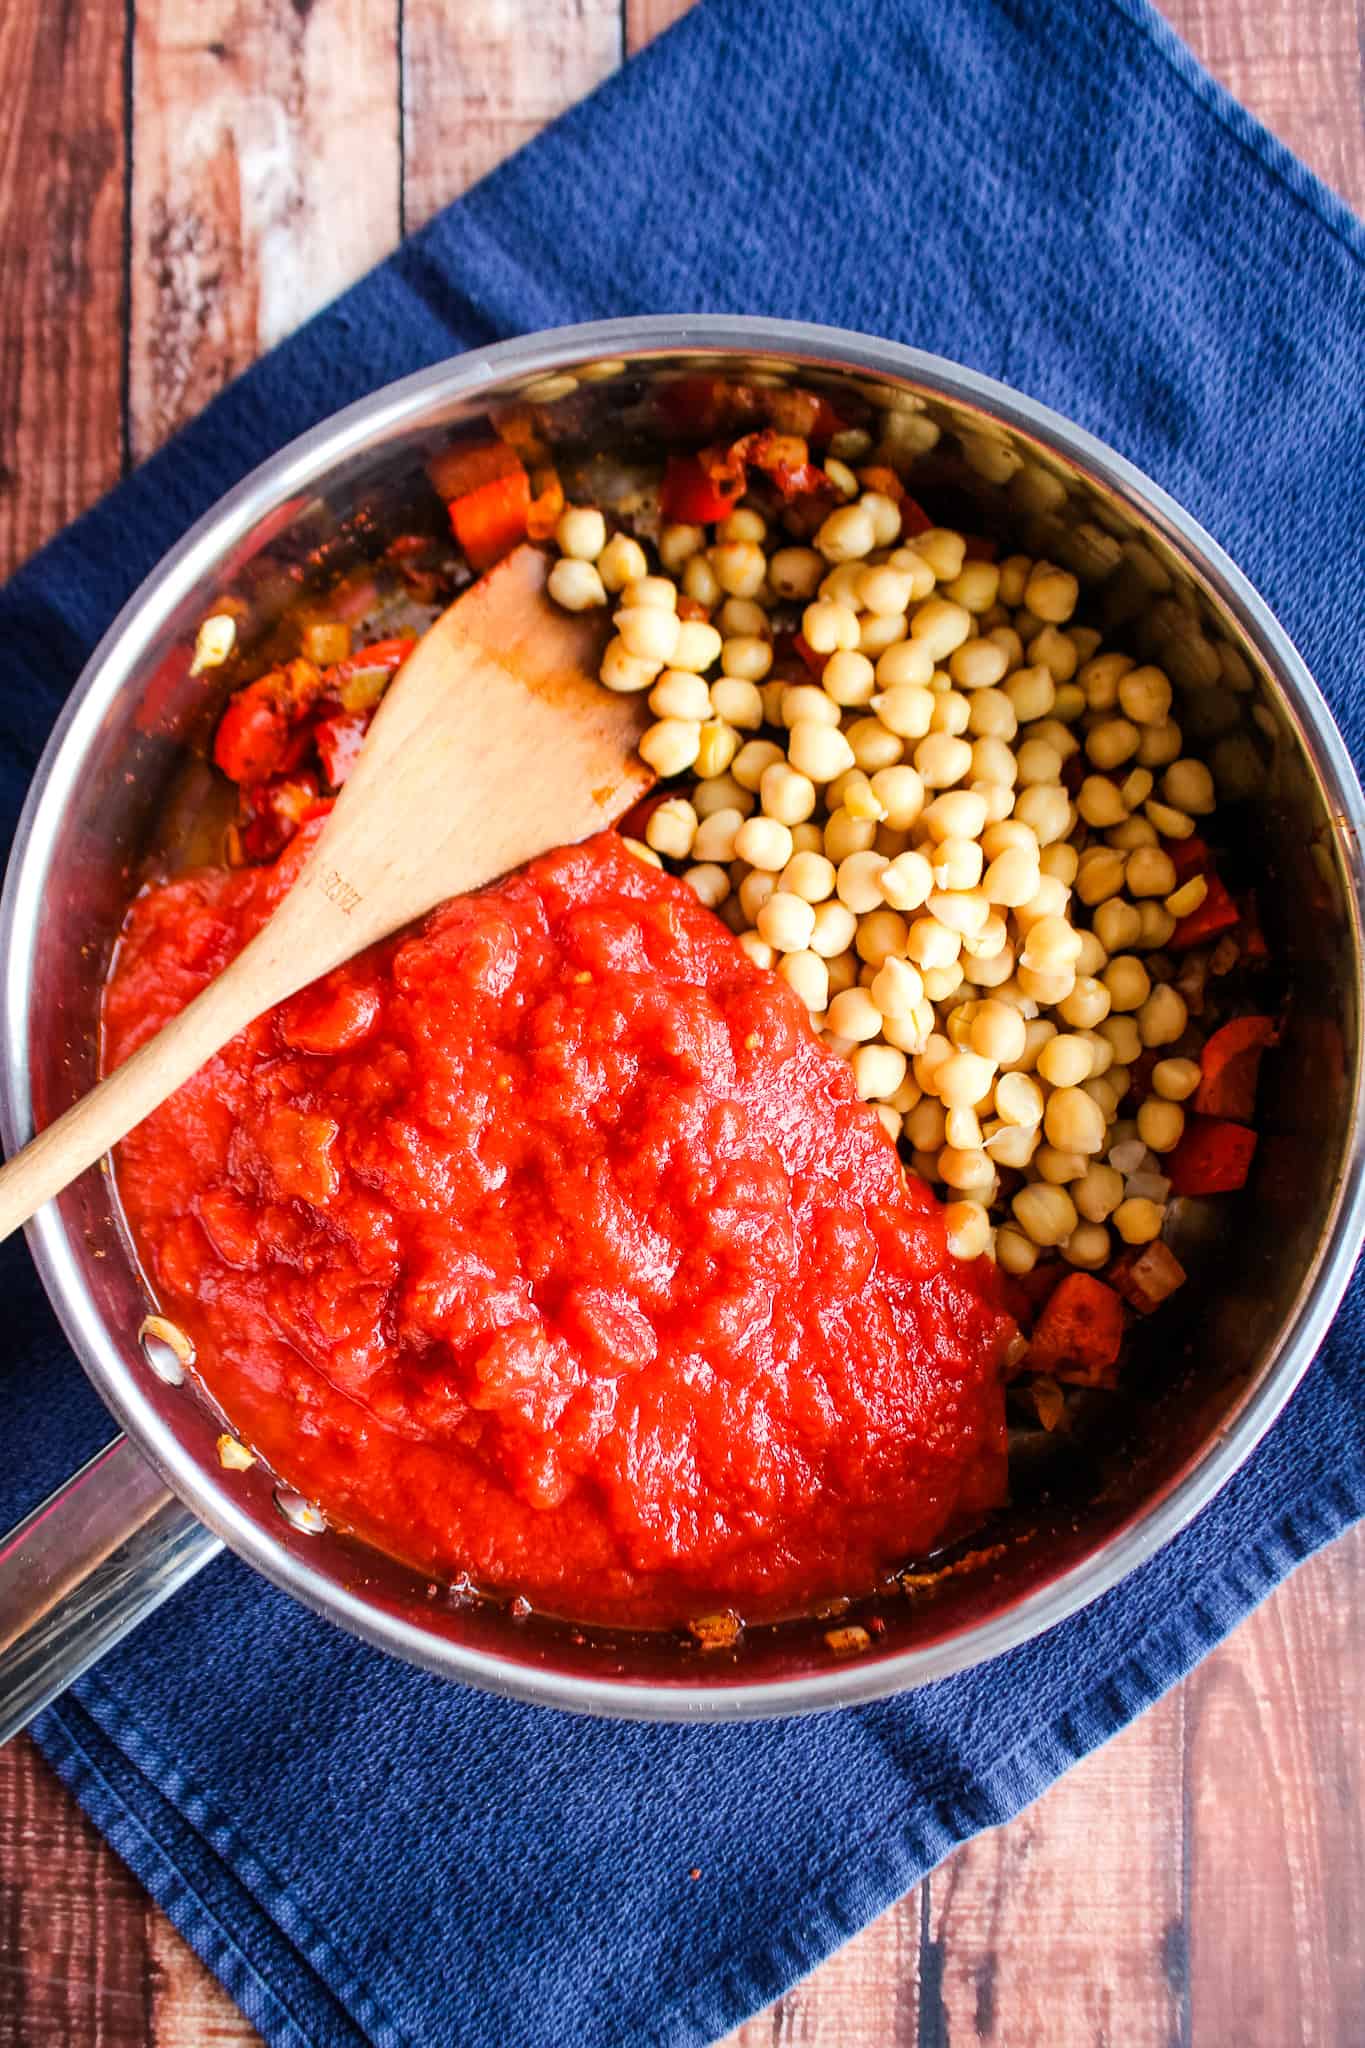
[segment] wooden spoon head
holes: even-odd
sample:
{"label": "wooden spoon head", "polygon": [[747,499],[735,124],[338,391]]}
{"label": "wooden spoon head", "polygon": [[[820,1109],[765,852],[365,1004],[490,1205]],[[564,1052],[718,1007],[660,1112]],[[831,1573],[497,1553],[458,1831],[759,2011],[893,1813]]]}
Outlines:
{"label": "wooden spoon head", "polygon": [[607,628],[603,613],[561,613],[545,595],[549,562],[538,548],[524,544],[456,600],[425,634],[391,686],[295,894],[322,896],[345,917],[343,958],[454,895],[476,888],[552,847],[574,843],[614,823],[651,785],[655,777],[635,752],[649,717],[643,697],[612,694],[595,679]]}

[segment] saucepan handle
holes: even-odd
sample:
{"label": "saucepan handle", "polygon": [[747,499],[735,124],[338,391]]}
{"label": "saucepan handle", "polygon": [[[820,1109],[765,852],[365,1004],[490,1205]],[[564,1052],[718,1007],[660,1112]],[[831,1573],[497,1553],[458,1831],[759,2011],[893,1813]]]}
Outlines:
{"label": "saucepan handle", "polygon": [[119,1436],[0,1540],[0,1745],[7,1740],[220,1551],[222,1543],[185,1508],[127,1438]]}

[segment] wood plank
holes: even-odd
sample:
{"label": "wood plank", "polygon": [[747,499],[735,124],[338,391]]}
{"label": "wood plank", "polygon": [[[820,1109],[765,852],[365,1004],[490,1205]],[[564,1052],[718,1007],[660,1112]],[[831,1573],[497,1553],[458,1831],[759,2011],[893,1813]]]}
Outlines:
{"label": "wood plank", "polygon": [[1187,1854],[1191,1944],[1191,2031],[1193,2042],[1301,2043],[1303,2048],[1339,2048],[1365,2040],[1365,1658],[1359,1621],[1365,1599],[1365,1532],[1359,1529],[1303,1570],[1187,1681]]}
{"label": "wood plank", "polygon": [[146,1932],[150,1970],[150,2023],[147,2036],[148,2048],[261,2048],[261,2038],[170,1923],[149,1901],[146,1914]]}
{"label": "wood plank", "polygon": [[634,54],[688,12],[696,0],[624,0],[625,42],[627,54]]}
{"label": "wood plank", "polygon": [[400,232],[397,0],[330,0],[328,5],[276,5],[273,0],[138,0],[134,65],[135,114],[132,188],[131,437],[134,456],[142,458],[206,403],[224,383],[387,252]]}
{"label": "wood plank", "polygon": [[0,1748],[0,2048],[81,2048],[98,2041],[102,2048],[138,2048],[148,2040],[149,1992],[144,1893],[27,1741]]}
{"label": "wood plank", "polygon": [[124,10],[93,0],[55,9],[41,0],[6,0],[0,11],[0,76],[5,80],[6,108],[0,135],[0,579],[117,478],[123,456],[121,410],[125,199]]}
{"label": "wood plank", "polygon": [[855,1936],[793,1990],[735,2030],[717,2048],[915,2048],[919,2038],[919,1967],[920,1927],[919,1892],[913,1892]]}
{"label": "wood plank", "polygon": [[405,0],[403,23],[404,219],[407,229],[418,227],[611,73],[622,56],[622,0],[462,0]]}
{"label": "wood plank", "polygon": [[1158,0],[1164,14],[1221,83],[1358,210],[1365,210],[1365,121],[1362,117],[1362,90],[1365,85],[1365,17],[1360,22],[1355,0],[1192,0]]}
{"label": "wood plank", "polygon": [[1181,1878],[1182,1702],[1176,1694],[1064,1778],[1013,1823],[968,1842],[927,1883],[926,1948],[921,1967],[925,2006],[920,2039],[937,2044],[972,2040],[1047,2043],[1049,2048],[1084,2048],[1111,2040],[1130,2048],[1164,2048],[1180,2034],[1184,1939]]}

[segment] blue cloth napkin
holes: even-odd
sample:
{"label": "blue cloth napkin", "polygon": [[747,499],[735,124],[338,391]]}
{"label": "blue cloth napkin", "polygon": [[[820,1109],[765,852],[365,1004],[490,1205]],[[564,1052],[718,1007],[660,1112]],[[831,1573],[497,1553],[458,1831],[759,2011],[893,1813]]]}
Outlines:
{"label": "blue cloth napkin", "polygon": [[[185,526],[258,459],[332,410],[389,379],[477,342],[574,319],[637,311],[754,311],[826,320],[924,345],[1010,381],[1096,430],[1170,488],[1241,562],[1296,638],[1361,757],[1362,510],[1365,500],[1365,236],[1343,206],[1216,87],[1141,0],[704,0],[696,13],[245,377],[161,454],[19,574],[1,599],[0,802],[8,828],[57,705],[115,608]],[[221,1559],[41,1719],[40,1743],[108,1837],[275,2048],[528,2043],[568,2048],[705,2043],[775,1995],[974,1831],[1005,1819],[1160,1694],[1307,1554],[1365,1511],[1362,1297],[1355,1293],[1285,1417],[1219,1500],[1145,1568],[1083,1614],[1001,1661],[898,1700],[812,1721],[704,1728],[592,1724],[479,1696],[384,1660]],[[0,1374],[2,1527],[108,1437],[108,1421],[65,1349],[21,1246],[7,1246],[2,1267],[11,1348]]]}

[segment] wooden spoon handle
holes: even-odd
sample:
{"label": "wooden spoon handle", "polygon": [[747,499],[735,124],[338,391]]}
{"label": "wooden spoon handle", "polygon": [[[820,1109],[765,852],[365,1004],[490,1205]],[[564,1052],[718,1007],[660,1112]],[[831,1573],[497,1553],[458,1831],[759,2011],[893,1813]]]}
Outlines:
{"label": "wooden spoon handle", "polygon": [[318,890],[300,884],[280,904],[271,919],[220,975],[140,1049],[0,1168],[0,1242],[95,1162],[257,1016],[287,997],[356,949],[345,918],[334,912]]}

